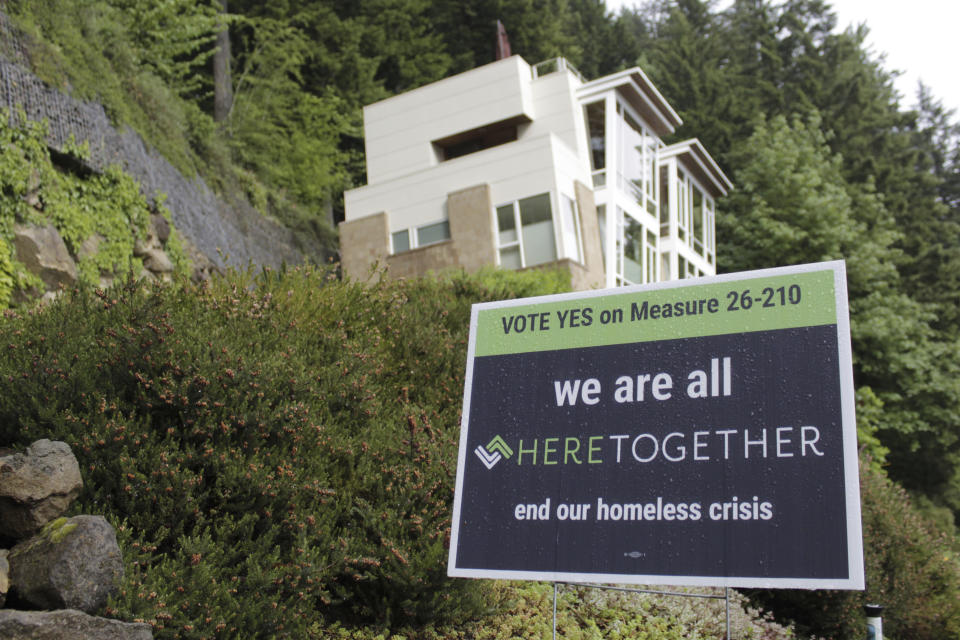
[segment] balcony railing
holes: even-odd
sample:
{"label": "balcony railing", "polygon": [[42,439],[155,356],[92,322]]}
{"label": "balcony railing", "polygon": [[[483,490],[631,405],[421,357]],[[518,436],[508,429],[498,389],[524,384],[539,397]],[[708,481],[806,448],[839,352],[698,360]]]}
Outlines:
{"label": "balcony railing", "polygon": [[585,77],[563,57],[558,57],[535,64],[532,68],[533,78],[535,79],[553,73],[566,70],[575,75],[581,82],[586,83],[587,81]]}

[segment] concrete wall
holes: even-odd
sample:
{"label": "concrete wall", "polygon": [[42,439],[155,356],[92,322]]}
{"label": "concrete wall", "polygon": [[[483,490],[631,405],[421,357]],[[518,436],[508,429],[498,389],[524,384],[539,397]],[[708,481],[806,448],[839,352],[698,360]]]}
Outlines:
{"label": "concrete wall", "polygon": [[387,260],[390,250],[390,236],[388,228],[388,215],[382,212],[358,220],[342,222],[339,227],[341,254],[341,264],[344,274],[351,278],[364,280],[370,275],[372,267]]}
{"label": "concrete wall", "polygon": [[449,217],[444,211],[447,194],[471,187],[481,182],[490,184],[493,204],[498,205],[520,198],[556,190],[558,167],[558,158],[562,158],[561,175],[588,181],[589,173],[583,161],[578,163],[576,153],[551,134],[520,140],[448,161],[430,169],[400,178],[349,190],[344,194],[347,221],[384,211],[390,211],[390,233],[439,221]]}
{"label": "concrete wall", "polygon": [[485,265],[497,264],[496,233],[493,224],[491,190],[489,185],[482,184],[449,194],[447,204],[451,234],[457,256],[457,263],[468,271],[475,271]]}
{"label": "concrete wall", "polygon": [[364,108],[364,129],[368,184],[375,184],[425,169],[438,163],[431,141],[511,118],[520,117],[531,120],[535,116],[530,87],[533,72],[520,56],[513,56],[404,93],[368,106]]}
{"label": "concrete wall", "polygon": [[581,218],[581,228],[584,256],[584,264],[576,269],[571,269],[573,289],[578,290],[583,290],[603,288],[605,283],[604,259],[600,241],[598,217],[592,190],[580,181],[575,182],[576,199]]}
{"label": "concrete wall", "polygon": [[496,240],[492,217],[492,203],[489,184],[481,184],[456,191],[447,195],[451,239],[390,256],[390,214],[384,212],[340,224],[341,258],[343,270],[351,278],[365,280],[371,273],[371,267],[379,262],[388,266],[388,277],[414,277],[447,268],[460,266],[468,271],[474,271],[485,265],[496,264]]}

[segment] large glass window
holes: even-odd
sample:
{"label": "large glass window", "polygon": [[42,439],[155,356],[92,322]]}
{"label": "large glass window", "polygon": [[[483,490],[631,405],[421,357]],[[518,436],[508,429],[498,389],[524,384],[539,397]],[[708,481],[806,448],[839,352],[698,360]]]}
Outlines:
{"label": "large glass window", "polygon": [[707,259],[710,264],[715,264],[716,255],[715,232],[715,208],[713,199],[708,196],[705,200],[704,215],[706,254]]}
{"label": "large glass window", "polygon": [[623,279],[628,283],[638,284],[645,282],[644,273],[644,267],[643,244],[645,233],[644,227],[629,216],[625,216],[624,225],[623,250]]}
{"label": "large glass window", "polygon": [[618,240],[619,250],[618,284],[643,284],[657,281],[658,241],[658,234],[653,230],[649,229],[642,223],[618,208],[618,214],[621,220],[620,229],[622,236]]}
{"label": "large glass window", "polygon": [[658,239],[657,234],[648,229],[646,232],[646,242],[644,246],[645,266],[645,278],[644,282],[657,282],[657,273],[656,273],[658,250]]}
{"label": "large glass window", "polygon": [[698,254],[703,255],[704,249],[702,236],[703,226],[703,193],[695,184],[691,184],[692,198],[692,211],[690,228],[690,232],[694,248]]}
{"label": "large glass window", "polygon": [[[601,255],[606,257],[606,209],[605,205],[598,205],[596,209],[597,213],[598,229],[601,248]],[[606,272],[607,263],[605,258],[603,259],[604,271]]]}
{"label": "large glass window", "polygon": [[421,226],[417,228],[417,246],[420,247],[450,239],[449,221],[443,221],[435,223]]}
{"label": "large glass window", "polygon": [[606,139],[605,134],[605,105],[603,101],[599,101],[584,106],[588,129],[588,143],[590,151],[591,167],[593,174],[593,187],[605,186]]}
{"label": "large glass window", "polygon": [[688,186],[684,176],[680,175],[677,179],[676,184],[678,219],[677,218],[678,231],[678,237],[682,242],[687,242],[690,216],[690,195]]}
{"label": "large glass window", "polygon": [[392,248],[393,254],[410,250],[410,234],[409,230],[405,229],[392,234]]}
{"label": "large glass window", "polygon": [[496,207],[496,217],[498,228],[498,246],[501,267],[509,268],[521,268],[557,260],[557,255],[551,206],[549,193],[544,193]]}
{"label": "large glass window", "polygon": [[523,263],[520,246],[515,203],[498,207],[496,211],[498,226],[498,242],[500,261],[501,266],[510,269],[522,269]]}
{"label": "large glass window", "polygon": [[678,170],[676,182],[678,239],[694,249],[696,253],[705,257],[712,265],[715,260],[715,249],[714,228],[715,220],[713,199],[701,189],[692,177],[685,172]]}
{"label": "large glass window", "polygon": [[659,186],[657,156],[661,141],[622,104],[618,103],[618,134],[617,138],[618,152],[618,185],[620,189],[631,193],[646,212],[654,217],[658,217],[658,190]]}
{"label": "large glass window", "polygon": [[394,254],[445,241],[450,239],[449,221],[445,220],[427,224],[411,229],[402,229],[391,234],[392,250]]}

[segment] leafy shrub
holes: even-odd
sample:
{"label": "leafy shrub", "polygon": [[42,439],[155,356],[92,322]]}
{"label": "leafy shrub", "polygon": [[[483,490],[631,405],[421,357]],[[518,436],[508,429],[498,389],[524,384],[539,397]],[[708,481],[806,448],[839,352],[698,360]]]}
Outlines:
{"label": "leafy shrub", "polygon": [[869,459],[864,459],[860,468],[866,592],[824,591],[820,592],[784,591],[755,592],[754,599],[772,609],[778,618],[796,621],[799,630],[830,638],[865,638],[864,603],[877,603],[885,606],[883,617],[885,636],[918,640],[960,637],[960,563],[956,552],[951,546],[952,538],[916,507],[903,489],[888,479]]}
{"label": "leafy shrub", "polygon": [[[104,515],[117,525],[128,569],[123,589],[110,606],[111,615],[153,623],[159,637],[302,637],[318,618],[389,625],[461,619],[491,610],[485,582],[446,579],[445,570],[470,303],[503,291],[462,274],[447,274],[445,281],[417,280],[363,285],[339,282],[322,270],[298,269],[281,273],[239,274],[196,288],[148,287],[135,283],[103,293],[80,288],[49,307],[22,314],[10,312],[0,322],[0,340],[6,356],[0,364],[0,444],[22,446],[43,436],[67,441],[80,459],[86,487],[75,509]],[[526,293],[536,293],[536,277],[526,276]],[[489,273],[484,278],[495,285],[499,277]]]}
{"label": "leafy shrub", "polygon": [[[653,595],[594,589],[560,585],[557,607],[557,637],[569,639],[629,638],[643,640],[678,640],[682,638],[723,639],[726,634],[724,600]],[[469,621],[455,626],[445,625],[398,629],[392,634],[377,627],[351,628],[336,624],[327,627],[315,626],[314,631],[318,637],[333,640],[434,640],[440,639],[461,640],[550,639],[553,633],[553,587],[546,583],[492,583],[490,589],[492,599],[503,603],[502,610],[481,620]],[[791,629],[781,626],[748,606],[744,597],[731,591],[731,637],[740,640],[778,640],[795,637]]]}

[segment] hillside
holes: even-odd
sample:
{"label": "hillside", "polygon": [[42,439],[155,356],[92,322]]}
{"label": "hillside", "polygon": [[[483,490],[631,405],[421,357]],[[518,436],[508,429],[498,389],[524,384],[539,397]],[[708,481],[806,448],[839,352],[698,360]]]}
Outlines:
{"label": "hillside", "polygon": [[[259,274],[238,273],[198,286],[124,286],[105,293],[79,289],[38,312],[6,314],[0,321],[0,342],[7,354],[0,366],[0,445],[21,449],[42,436],[68,442],[80,460],[85,485],[74,511],[105,516],[117,529],[127,571],[120,593],[110,602],[106,615],[152,623],[158,638],[317,637],[371,637],[387,628],[410,637],[539,637],[551,622],[550,587],[445,578],[470,303],[551,292],[564,286],[558,275],[493,271],[472,277],[456,274],[437,280],[388,281],[369,286],[341,282],[325,270],[299,269]],[[771,593],[754,595],[787,611],[802,628],[833,637],[862,637],[861,605],[869,596],[888,605],[886,627],[891,637],[953,638],[960,629],[960,565],[946,538],[881,473],[866,463],[862,471],[868,593],[801,592],[783,602]],[[615,637],[635,631],[653,638],[722,637],[722,604],[565,590],[561,617],[570,637]],[[786,637],[784,630],[736,605],[736,626],[759,637]]]}
{"label": "hillside", "polygon": [[[838,33],[827,3],[736,1],[723,11],[701,0],[655,3],[613,16],[596,0],[482,0],[468,4],[443,0],[236,2],[121,0],[8,0],[0,5],[0,68],[9,105],[45,104],[51,112],[94,113],[97,131],[112,130],[109,146],[79,145],[52,122],[45,129],[14,114],[0,131],[0,302],[23,305],[0,324],[5,349],[0,447],[56,433],[84,450],[94,483],[84,501],[123,525],[129,565],[144,568],[112,611],[162,622],[173,615],[168,637],[203,637],[225,632],[196,623],[239,608],[250,613],[230,626],[328,634],[328,623],[395,626],[472,619],[498,599],[483,585],[445,581],[441,562],[468,303],[544,290],[542,283],[500,275],[362,287],[295,264],[325,264],[337,246],[330,219],[339,216],[342,189],[364,182],[361,105],[492,60],[494,20],[506,23],[514,51],[532,62],[563,54],[589,78],[639,63],[685,121],[676,137],[699,136],[737,187],[718,207],[717,231],[720,272],[844,258],[848,270],[860,441],[865,460],[864,501],[875,500],[867,528],[876,554],[866,596],[891,602],[890,630],[901,637],[956,637],[957,518],[960,502],[960,127],[931,94],[922,91],[918,110],[904,110],[882,62],[866,50],[863,30]],[[228,273],[199,289],[170,274],[177,287],[126,284],[98,297],[89,287],[145,275],[144,241],[171,219],[170,267],[185,275],[190,251],[177,243],[196,232],[216,265],[267,264],[262,251],[217,260],[220,209],[234,211],[236,234],[264,224],[290,244],[292,252],[261,274]],[[22,294],[40,286],[12,251],[15,227],[56,226],[82,289],[44,311],[32,312]],[[804,633],[856,637],[859,596],[781,592],[750,594]],[[124,148],[177,174],[95,160]],[[232,594],[226,570],[261,552],[268,554],[245,569],[247,589]],[[103,252],[80,251],[96,235]],[[305,437],[319,453],[303,461]],[[189,219],[168,208],[182,202]],[[183,600],[176,587],[198,594]]]}

